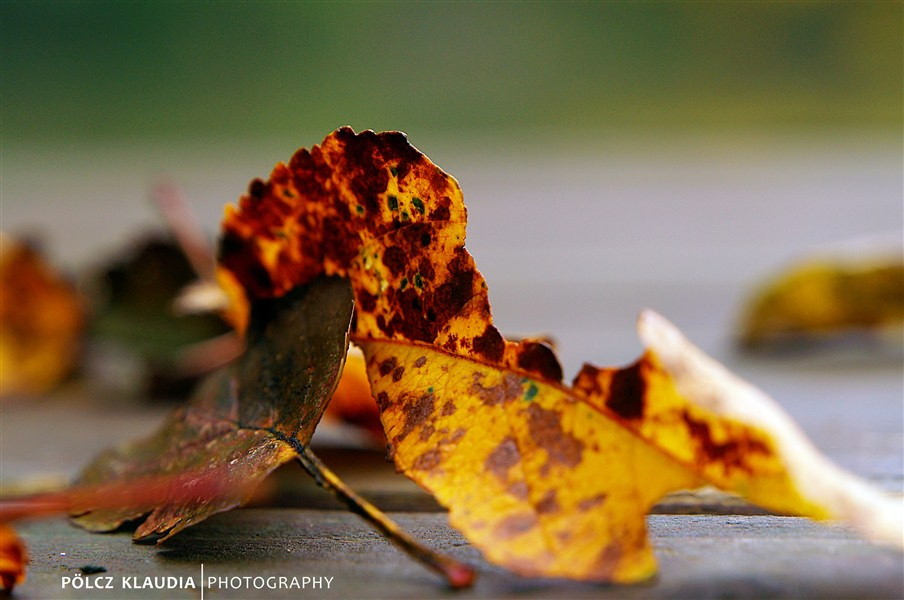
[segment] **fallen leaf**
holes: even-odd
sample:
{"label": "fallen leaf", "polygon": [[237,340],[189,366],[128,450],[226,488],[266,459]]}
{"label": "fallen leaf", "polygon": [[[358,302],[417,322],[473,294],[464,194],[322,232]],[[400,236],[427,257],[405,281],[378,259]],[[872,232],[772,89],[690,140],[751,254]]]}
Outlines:
{"label": "fallen leaf", "polygon": [[[655,313],[648,311],[641,315],[638,327],[641,339],[670,378],[677,394],[693,403],[693,410],[714,417],[708,430],[693,421],[694,413],[681,413],[679,407],[666,402],[650,402],[647,421],[654,422],[683,417],[675,426],[678,436],[686,434],[694,439],[694,455],[699,465],[706,457],[721,458],[726,467],[723,471],[707,469],[707,477],[723,487],[741,494],[759,505],[774,511],[820,519],[842,520],[855,527],[868,538],[904,550],[904,498],[886,494],[863,480],[839,468],[820,453],[781,406],[762,391],[739,378],[688,342],[676,328]],[[750,432],[766,436],[765,442],[775,454],[774,460],[753,450],[749,459],[740,457],[746,450],[743,436],[732,437],[730,429],[719,430],[718,422],[742,424]],[[658,447],[677,455],[678,450],[669,450],[676,442],[659,435]],[[652,440],[656,435],[645,425],[631,427],[645,439]],[[747,465],[754,468],[753,473],[744,471]]]}
{"label": "fallen leaf", "polygon": [[308,450],[308,443],[338,380],[346,354],[353,302],[347,281],[324,276],[277,299],[255,301],[252,307],[247,335],[247,348],[239,360],[208,378],[189,403],[173,412],[153,436],[101,454],[83,470],[77,485],[89,487],[191,473],[203,477],[212,471],[220,474],[221,485],[215,491],[200,489],[195,494],[143,505],[132,503],[77,510],[73,518],[78,525],[93,531],[108,531],[150,513],[134,533],[134,539],[163,541],[188,526],[247,501],[257,485],[281,464],[297,459],[321,485],[336,493],[352,510],[362,515],[396,543],[430,568],[445,576],[454,588],[471,584],[473,572],[459,563],[420,546],[377,509],[352,492]]}
{"label": "fallen leaf", "polygon": [[[238,362],[206,380],[189,403],[173,412],[154,436],[101,454],[83,471],[78,484],[87,485],[207,469],[225,468],[231,483],[223,494],[156,506],[134,535],[136,539],[167,537],[215,513],[228,510],[242,503],[252,488],[278,466],[293,459],[309,441],[339,375],[347,346],[347,332],[353,304],[346,282],[334,279],[320,281],[271,302],[258,303],[251,318],[247,350]],[[148,513],[148,507],[128,507],[122,510],[109,509],[85,512],[74,519],[79,525],[94,531],[108,531]]]}
{"label": "fallen leaf", "polygon": [[740,343],[747,348],[786,346],[791,343],[825,340],[845,333],[860,332],[888,333],[899,345],[904,324],[904,259],[900,250],[877,255],[827,256],[801,261],[763,283],[753,293],[744,308],[739,330]]}
{"label": "fallen leaf", "polygon": [[[635,364],[621,369],[583,368],[573,389],[561,385],[561,368],[552,350],[540,341],[506,342],[492,324],[486,284],[464,247],[466,213],[458,183],[409,145],[402,133],[360,133],[342,127],[309,151],[302,149],[286,164],[277,165],[268,181],[255,180],[237,207],[227,207],[220,247],[221,276],[251,299],[279,296],[322,273],[349,277],[357,303],[352,337],[364,350],[369,378],[396,465],[450,508],[450,521],[491,560],[521,574],[623,582],[643,581],[655,572],[655,561],[647,540],[644,517],[650,506],[668,491],[710,483],[746,495],[767,508],[816,518],[847,517],[877,538],[900,543],[901,507],[823,460],[781,412],[693,348],[671,326],[648,312],[640,324],[649,351]],[[875,514],[865,520],[856,518],[861,509]]]}
{"label": "fallen leaf", "polygon": [[640,331],[649,351],[629,367],[601,369],[585,365],[571,389],[478,361],[471,361],[416,344],[389,342],[364,342],[371,379],[397,466],[450,509],[450,521],[493,561],[525,575],[550,576],[628,583],[646,579],[655,573],[655,561],[646,536],[645,514],[665,493],[709,484],[743,495],[758,505],[778,513],[847,521],[874,539],[901,546],[902,506],[836,467],[819,454],[778,406],[763,394],[730,374],[687,342],[671,325],[649,311],[641,317]]}
{"label": "fallen leaf", "polygon": [[43,393],[53,388],[69,374],[77,362],[85,319],[83,305],[73,286],[49,265],[36,249],[0,233],[0,362],[4,366],[0,371],[0,396]]}
{"label": "fallen leaf", "polygon": [[17,585],[23,582],[25,578],[25,568],[29,560],[25,546],[12,527],[4,523],[0,523],[0,590],[9,593]]}
{"label": "fallen leaf", "polygon": [[125,351],[136,355],[146,362],[150,371],[170,373],[179,368],[183,352],[193,345],[227,333],[231,330],[218,316],[213,314],[178,316],[173,311],[173,302],[183,288],[197,279],[195,271],[180,247],[170,238],[155,234],[147,236],[120,252],[113,261],[102,267],[93,284],[94,308],[95,315],[90,332],[95,339],[115,345],[119,352]]}
{"label": "fallen leaf", "polygon": [[450,512],[449,519],[489,560],[524,575],[624,582],[646,579],[655,572],[655,560],[647,540],[645,516],[657,499],[669,491],[697,486],[699,477],[655,448],[639,441],[633,434],[559,384],[532,378],[500,367],[455,356],[424,346],[404,343],[364,342],[372,382],[397,467],[434,495]]}

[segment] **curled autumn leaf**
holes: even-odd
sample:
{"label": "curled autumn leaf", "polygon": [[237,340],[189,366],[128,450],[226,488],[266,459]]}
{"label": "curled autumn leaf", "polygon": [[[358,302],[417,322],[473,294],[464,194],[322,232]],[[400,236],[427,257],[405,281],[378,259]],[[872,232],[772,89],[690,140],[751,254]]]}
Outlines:
{"label": "curled autumn leaf", "polygon": [[85,319],[83,305],[73,287],[45,261],[36,249],[0,233],[0,361],[4,367],[0,371],[0,396],[43,393],[51,389],[70,373],[77,361]]}
{"label": "curled autumn leaf", "polygon": [[287,164],[277,164],[268,181],[255,180],[237,207],[227,206],[219,251],[222,279],[234,279],[250,298],[276,297],[322,273],[347,277],[352,282],[357,306],[353,338],[422,342],[451,353],[481,359],[552,379],[560,379],[563,373],[555,355],[545,342],[527,340],[518,344],[506,342],[492,323],[486,283],[465,247],[466,210],[459,184],[408,143],[402,132],[376,134],[369,130],[357,135],[349,128],[341,128],[310,150],[300,149]]}
{"label": "curled autumn leaf", "polygon": [[[98,342],[114,357],[130,356],[142,366],[142,384],[152,396],[187,396],[202,375],[208,374],[237,355],[240,347],[227,324],[215,314],[176,315],[173,309],[174,300],[182,289],[194,282],[196,277],[193,267],[182,248],[170,237],[160,234],[150,234],[120,250],[114,259],[103,265],[91,282],[94,316],[90,326],[92,340]],[[218,343],[222,351],[216,352]]]}
{"label": "curled autumn leaf", "polygon": [[171,414],[156,435],[101,454],[81,474],[79,485],[95,485],[108,481],[222,468],[233,484],[215,497],[200,495],[193,501],[146,507],[87,511],[75,518],[77,524],[95,531],[108,531],[150,512],[150,516],[135,532],[136,539],[168,537],[210,515],[241,505],[253,488],[278,466],[295,458],[300,448],[307,445],[338,377],[347,347],[346,337],[353,302],[345,284],[338,280],[324,280],[258,307],[249,331],[248,348],[239,361],[205,381],[188,404]]}
{"label": "curled autumn leaf", "polygon": [[[656,572],[643,518],[651,505],[666,492],[710,483],[740,493],[769,509],[819,518],[848,518],[878,539],[901,542],[901,506],[830,465],[770,401],[704,357],[664,321],[648,313],[640,323],[648,352],[630,367],[602,369],[586,365],[570,388],[561,384],[562,370],[552,350],[541,341],[507,342],[493,326],[485,281],[464,246],[466,213],[459,184],[407,143],[403,133],[360,133],[342,127],[310,150],[302,149],[286,164],[277,165],[268,181],[255,180],[237,207],[227,207],[220,247],[221,276],[247,299],[279,297],[322,273],[349,278],[357,304],[352,339],[363,348],[369,378],[396,465],[450,509],[450,521],[492,561],[525,575],[623,582],[641,581]],[[859,509],[878,516],[858,520]]]}

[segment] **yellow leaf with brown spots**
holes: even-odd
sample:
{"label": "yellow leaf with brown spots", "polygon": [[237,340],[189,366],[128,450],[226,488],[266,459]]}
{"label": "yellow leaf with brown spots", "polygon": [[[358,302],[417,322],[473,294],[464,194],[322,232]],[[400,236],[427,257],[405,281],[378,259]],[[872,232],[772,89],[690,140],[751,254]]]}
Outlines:
{"label": "yellow leaf with brown spots", "polygon": [[571,389],[561,384],[561,368],[551,348],[541,341],[506,342],[492,324],[486,285],[464,247],[466,214],[459,185],[395,133],[354,132],[344,127],[310,150],[300,150],[287,165],[277,165],[267,182],[255,180],[237,208],[227,207],[220,248],[221,274],[251,298],[278,296],[322,272],[349,277],[357,303],[352,338],[364,351],[369,380],[396,465],[450,509],[450,521],[492,561],[524,575],[622,582],[642,581],[656,571],[646,532],[645,514],[664,493],[708,483],[743,494],[765,507],[784,513],[847,519],[875,538],[901,545],[902,506],[836,468],[817,453],[785,414],[768,398],[703,355],[661,318],[646,312],[639,326],[647,351],[636,364],[622,368],[584,367]]}
{"label": "yellow leaf with brown spots", "polygon": [[902,505],[832,465],[814,449],[782,410],[760,391],[739,380],[693,346],[660,316],[647,312],[641,317],[640,330],[648,351],[635,364],[622,368],[584,367],[571,388],[482,362],[455,356],[421,344],[375,341],[363,342],[369,375],[396,465],[450,509],[450,521],[493,561],[525,575],[622,582],[640,581],[655,573],[655,562],[646,537],[645,515],[660,497],[669,492],[709,484],[740,494],[774,512],[848,521],[878,541],[901,546]]}
{"label": "yellow leaf with brown spots", "polygon": [[665,492],[697,486],[699,478],[691,471],[639,439],[565,387],[450,354],[422,345],[375,341],[363,343],[372,385],[397,467],[429,491],[450,511],[450,522],[491,560],[523,575],[624,582],[640,581],[655,573],[655,561],[647,538],[645,516],[650,508]]}
{"label": "yellow leaf with brown spots", "polygon": [[870,333],[877,337],[885,335],[899,345],[904,324],[904,255],[899,243],[897,248],[862,255],[858,253],[814,257],[802,261],[761,284],[747,301],[739,327],[739,342],[747,348],[780,348],[788,345],[829,340],[851,332]]}

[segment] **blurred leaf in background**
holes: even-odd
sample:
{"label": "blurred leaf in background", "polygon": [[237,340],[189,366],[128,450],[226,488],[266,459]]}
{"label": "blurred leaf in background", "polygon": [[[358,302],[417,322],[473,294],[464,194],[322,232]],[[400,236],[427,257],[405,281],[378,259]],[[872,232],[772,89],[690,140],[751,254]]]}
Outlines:
{"label": "blurred leaf in background", "polygon": [[[228,334],[232,329],[215,314],[176,315],[173,304],[176,298],[197,276],[181,248],[164,233],[143,235],[126,248],[121,249],[93,276],[92,287],[95,314],[90,333],[93,341],[109,348],[105,360],[119,359],[124,354],[134,355],[142,365],[141,386],[154,395],[179,396],[188,394],[199,376],[214,368],[198,368],[192,358],[192,349]],[[204,354],[213,355],[213,347],[204,347]]]}
{"label": "blurred leaf in background", "polygon": [[76,366],[81,348],[81,335],[86,322],[85,305],[72,284],[48,262],[34,243],[20,241],[0,233],[0,397],[39,394],[50,390],[62,382]]}

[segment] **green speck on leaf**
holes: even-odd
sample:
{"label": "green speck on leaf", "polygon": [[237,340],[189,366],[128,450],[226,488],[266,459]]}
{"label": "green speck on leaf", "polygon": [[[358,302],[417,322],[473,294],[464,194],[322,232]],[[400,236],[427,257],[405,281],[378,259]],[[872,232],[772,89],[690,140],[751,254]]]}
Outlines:
{"label": "green speck on leaf", "polygon": [[399,210],[398,209],[398,200],[396,196],[392,195],[391,195],[389,196],[388,197],[388,206],[391,211]]}
{"label": "green speck on leaf", "polygon": [[534,399],[538,392],[538,388],[535,383],[530,383],[524,395],[524,401],[530,401]]}
{"label": "green speck on leaf", "polygon": [[364,207],[360,205],[356,205],[356,213],[360,215],[364,213]]}
{"label": "green speck on leaf", "polygon": [[407,286],[408,285],[408,281],[407,277],[403,277],[400,282],[399,290],[404,290]]}
{"label": "green speck on leaf", "polygon": [[398,176],[398,169],[395,167],[391,167],[390,170],[391,174],[394,176]]}
{"label": "green speck on leaf", "polygon": [[423,282],[420,273],[416,273],[414,277],[414,284],[416,288],[421,289],[423,286]]}
{"label": "green speck on leaf", "polygon": [[410,218],[410,216],[408,212],[404,210],[401,213],[401,217],[402,221],[408,221]]}
{"label": "green speck on leaf", "polygon": [[434,391],[434,390],[433,386],[429,386],[431,387],[428,387],[428,394],[432,394]]}
{"label": "green speck on leaf", "polygon": [[425,215],[425,207],[421,199],[417,197],[412,198],[412,203],[421,215]]}

